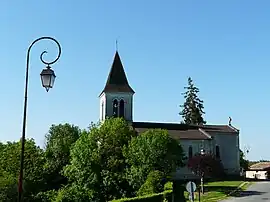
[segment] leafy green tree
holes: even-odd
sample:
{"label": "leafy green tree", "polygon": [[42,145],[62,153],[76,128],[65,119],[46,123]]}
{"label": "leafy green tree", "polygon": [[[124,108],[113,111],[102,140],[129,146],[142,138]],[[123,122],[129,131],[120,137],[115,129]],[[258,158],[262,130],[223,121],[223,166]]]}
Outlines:
{"label": "leafy green tree", "polygon": [[131,138],[135,135],[133,130],[129,126],[125,120],[121,118],[111,118],[106,120],[101,124],[95,125],[91,125],[89,131],[83,131],[80,137],[76,142],[74,146],[71,150],[71,164],[66,167],[65,174],[73,186],[83,188],[89,198],[88,201],[96,201],[103,202],[129,196],[129,185],[125,175],[125,170],[127,166],[122,151],[124,146],[127,145]]}
{"label": "leafy green tree", "polygon": [[[17,193],[17,187],[20,165],[20,160],[21,142],[9,142],[3,146],[0,155],[0,197],[0,201],[16,201]],[[24,182],[23,186],[24,192],[24,197],[23,195],[25,201],[31,201],[33,197],[39,190],[42,185],[42,177],[41,173],[44,163],[43,153],[42,149],[37,146],[36,145],[33,139],[25,140],[25,148],[24,171]]]}
{"label": "leafy green tree", "polygon": [[244,169],[245,170],[247,170],[249,166],[249,161],[245,159],[245,156],[243,151],[241,149],[240,152],[240,167]]}
{"label": "leafy green tree", "polygon": [[45,146],[45,155],[46,163],[44,167],[44,178],[46,182],[46,187],[44,187],[45,192],[46,190],[59,189],[63,185],[67,184],[67,179],[63,176],[62,171],[65,166],[70,162],[70,150],[73,145],[80,136],[81,131],[80,131],[79,127],[65,123],[66,124],[52,125],[49,130],[45,137],[46,141]]}
{"label": "leafy green tree", "polygon": [[17,195],[17,177],[5,171],[1,170],[0,173],[0,201],[11,201],[16,199]]}
{"label": "leafy green tree", "polygon": [[149,173],[154,170],[163,172],[165,176],[169,176],[179,167],[183,165],[183,156],[184,158],[183,150],[178,141],[171,138],[166,130],[158,129],[153,129],[145,132],[135,137],[130,141],[129,145],[125,147],[124,151],[124,155],[129,166],[127,174],[129,181],[135,190],[138,190],[145,182]]}
{"label": "leafy green tree", "polygon": [[190,76],[188,79],[188,86],[183,88],[187,91],[181,94],[185,96],[184,97],[185,101],[183,105],[179,105],[182,109],[180,113],[178,113],[182,116],[184,123],[189,124],[205,124],[206,122],[203,117],[204,111],[203,100],[199,99],[198,95],[199,91],[199,88],[194,85],[193,81]]}

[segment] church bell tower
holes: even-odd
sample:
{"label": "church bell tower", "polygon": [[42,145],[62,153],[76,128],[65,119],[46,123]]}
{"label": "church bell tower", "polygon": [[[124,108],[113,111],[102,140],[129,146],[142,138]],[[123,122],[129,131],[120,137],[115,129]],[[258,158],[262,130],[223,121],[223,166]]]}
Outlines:
{"label": "church bell tower", "polygon": [[112,65],[108,76],[107,81],[103,90],[99,96],[100,100],[100,121],[104,121],[106,117],[122,117],[128,121],[133,121],[133,100],[134,90],[130,87],[120,58],[118,51],[116,51]]}

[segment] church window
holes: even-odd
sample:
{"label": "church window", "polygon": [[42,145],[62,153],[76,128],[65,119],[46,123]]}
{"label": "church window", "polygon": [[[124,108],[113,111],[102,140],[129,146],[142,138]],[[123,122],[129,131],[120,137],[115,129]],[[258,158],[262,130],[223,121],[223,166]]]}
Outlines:
{"label": "church window", "polygon": [[220,156],[220,150],[219,146],[216,146],[216,158],[218,158],[219,160]]}
{"label": "church window", "polygon": [[102,102],[101,109],[101,119],[103,122],[104,116],[104,102]]}
{"label": "church window", "polygon": [[118,102],[116,98],[113,102],[113,117],[118,117]]}
{"label": "church window", "polygon": [[189,158],[192,158],[193,154],[192,146],[189,146],[188,154]]}
{"label": "church window", "polygon": [[123,99],[121,99],[119,107],[119,115],[120,117],[124,117],[124,114],[125,110],[124,108],[125,106],[124,107],[125,103]]}

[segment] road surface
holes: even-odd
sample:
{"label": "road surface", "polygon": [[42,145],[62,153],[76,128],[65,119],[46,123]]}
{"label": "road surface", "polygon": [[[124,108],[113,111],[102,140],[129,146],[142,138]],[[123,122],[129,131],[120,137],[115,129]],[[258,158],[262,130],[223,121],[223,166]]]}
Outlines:
{"label": "road surface", "polygon": [[219,202],[264,202],[268,201],[270,202],[270,181],[266,181],[262,182],[257,182],[248,187],[248,189],[242,193],[241,192],[241,196],[237,197],[233,197]]}

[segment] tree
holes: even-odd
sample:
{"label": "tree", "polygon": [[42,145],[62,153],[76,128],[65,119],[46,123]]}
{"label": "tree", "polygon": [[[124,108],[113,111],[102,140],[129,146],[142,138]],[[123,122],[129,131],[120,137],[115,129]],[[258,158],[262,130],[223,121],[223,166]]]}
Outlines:
{"label": "tree", "polygon": [[180,146],[178,141],[171,138],[166,130],[158,129],[153,129],[145,132],[133,138],[132,139],[129,144],[124,150],[124,155],[129,166],[128,171],[128,175],[129,181],[135,190],[138,190],[145,182],[149,173],[154,170],[163,172],[164,176],[168,176],[172,174],[177,168],[183,165],[183,158],[184,154],[181,146]]}
{"label": "tree", "polygon": [[46,187],[44,187],[44,191],[49,190],[55,189],[59,189],[63,185],[67,184],[67,180],[61,173],[63,169],[70,161],[70,150],[73,145],[80,136],[81,131],[80,131],[79,127],[65,123],[66,124],[52,125],[49,130],[45,137],[45,155],[46,163],[44,167],[44,177],[46,181]]}
{"label": "tree", "polygon": [[102,124],[91,125],[89,131],[83,131],[80,137],[76,142],[74,146],[71,150],[71,164],[66,167],[65,173],[73,187],[78,187],[83,188],[88,197],[88,201],[93,201],[104,202],[123,197],[129,197],[130,195],[129,184],[125,176],[125,170],[127,166],[122,151],[124,146],[127,145],[130,140],[135,134],[124,119],[120,118],[110,118],[105,120]]}
{"label": "tree", "polygon": [[188,168],[196,175],[200,177],[201,177],[201,189],[203,194],[203,179],[205,176],[212,177],[222,177],[224,174],[224,170],[221,160],[217,159],[213,154],[207,154],[203,155],[199,154],[197,154],[188,159]]}
{"label": "tree", "polygon": [[[17,187],[20,165],[20,157],[21,145],[20,141],[16,142],[8,142],[7,144],[3,145],[1,150],[0,157],[0,201],[16,201],[17,195]],[[24,182],[23,186],[24,192],[24,201],[32,201],[33,196],[37,193],[42,185],[42,170],[44,163],[43,153],[42,149],[37,146],[36,145],[33,139],[25,140],[25,148],[24,171]]]}
{"label": "tree", "polygon": [[182,110],[179,114],[182,116],[184,123],[189,124],[205,124],[206,122],[203,117],[204,111],[203,100],[202,100],[198,98],[199,88],[198,88],[194,85],[193,81],[190,76],[188,79],[188,86],[183,88],[186,89],[186,92],[181,94],[185,96],[184,97],[185,101],[183,105],[181,105],[179,106],[183,109]]}
{"label": "tree", "polygon": [[0,201],[12,200],[16,200],[17,194],[17,177],[3,170],[0,170]]}
{"label": "tree", "polygon": [[244,169],[245,170],[247,170],[249,166],[249,161],[245,159],[245,156],[243,151],[241,149],[240,152],[240,167]]}

